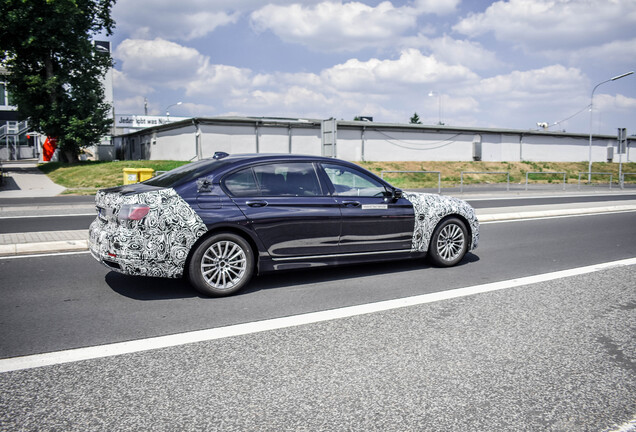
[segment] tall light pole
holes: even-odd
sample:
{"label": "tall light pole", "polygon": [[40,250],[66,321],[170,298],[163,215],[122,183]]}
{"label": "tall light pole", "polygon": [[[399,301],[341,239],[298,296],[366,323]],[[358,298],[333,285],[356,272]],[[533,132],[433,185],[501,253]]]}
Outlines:
{"label": "tall light pole", "polygon": [[608,82],[617,80],[635,73],[631,71],[614,77],[599,83],[594,87],[591,94],[590,107],[590,123],[589,146],[589,154],[588,177],[588,184],[591,184],[592,162],[592,142],[593,138],[592,133],[593,124],[592,126],[593,112],[593,99],[595,90],[601,85]]}
{"label": "tall light pole", "polygon": [[442,112],[442,97],[441,93],[434,91],[429,91],[428,96],[431,97],[437,95],[438,97],[438,125],[443,125],[441,118]]}
{"label": "tall light pole", "polygon": [[182,103],[180,100],[179,102],[172,104],[167,107],[166,106],[165,112],[166,110],[166,115],[168,118],[169,121],[169,115],[170,115],[168,110],[173,106],[177,106],[182,104]]}

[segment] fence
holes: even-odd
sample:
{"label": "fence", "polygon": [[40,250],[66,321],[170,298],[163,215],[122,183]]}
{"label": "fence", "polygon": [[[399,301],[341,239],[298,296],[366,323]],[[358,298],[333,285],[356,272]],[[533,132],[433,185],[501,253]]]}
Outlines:
{"label": "fence", "polygon": [[579,172],[578,175],[578,188],[580,191],[581,183],[581,177],[583,174],[588,175],[591,177],[591,175],[609,175],[610,179],[609,180],[609,188],[611,191],[612,185],[613,175],[612,173],[602,172]]}
{"label": "fence", "polygon": [[621,186],[621,188],[624,182],[624,177],[630,175],[636,175],[636,173],[622,173]]}
{"label": "fence", "polygon": [[16,160],[28,158],[33,158],[37,157],[39,153],[37,145],[28,145],[26,136],[29,126],[27,121],[20,122],[12,121],[0,127],[0,160]]}
{"label": "fence", "polygon": [[462,171],[460,174],[460,192],[463,192],[463,182],[464,174],[485,174],[500,175],[504,175],[504,173],[507,177],[507,186],[506,191],[510,191],[510,173],[508,172],[496,172],[490,171],[486,172],[466,171]]}
{"label": "fence", "polygon": [[563,190],[565,190],[567,172],[552,172],[542,171],[540,172],[526,172],[525,190],[527,191],[528,189],[528,183],[529,175],[532,174],[536,174],[559,175],[563,175]]}
{"label": "fence", "polygon": [[[498,171],[460,171],[460,193],[463,193],[464,179],[464,174],[493,175],[506,175],[506,191],[510,191],[510,172]],[[567,178],[567,172],[537,171],[525,172],[525,190],[528,191],[529,177],[531,175],[559,175],[563,177],[562,184],[562,190],[566,190]],[[382,171],[380,176],[384,179],[384,174],[395,173],[404,173],[411,174],[415,173],[428,174],[437,174],[438,178],[438,193],[441,193],[441,171],[388,171]],[[603,172],[591,172],[592,175],[609,175],[609,187],[611,190],[614,173]],[[581,176],[591,174],[587,172],[578,172],[578,189],[580,189],[581,183]],[[636,173],[622,173],[623,178],[629,175],[636,175]],[[622,187],[622,180],[621,182],[621,189]]]}
{"label": "fence", "polygon": [[433,174],[437,174],[438,178],[438,194],[442,193],[441,192],[441,172],[439,171],[381,171],[381,178],[384,179],[384,174],[387,173],[414,173]]}

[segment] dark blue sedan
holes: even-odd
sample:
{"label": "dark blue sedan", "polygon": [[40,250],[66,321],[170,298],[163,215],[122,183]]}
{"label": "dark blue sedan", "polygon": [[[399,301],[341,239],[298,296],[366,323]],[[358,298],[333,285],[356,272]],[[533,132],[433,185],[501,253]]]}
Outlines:
{"label": "dark blue sedan", "polygon": [[229,155],[218,152],[214,157],[186,165],[141,183],[102,190],[96,194],[97,217],[89,229],[90,250],[95,258],[109,268],[125,274],[175,278],[185,276],[197,290],[206,295],[221,296],[232,294],[244,287],[255,273],[343,264],[422,257],[427,255],[434,265],[445,267],[459,263],[468,251],[478,247],[479,225],[473,208],[462,200],[430,194],[403,192],[355,164],[331,158],[294,155]]}

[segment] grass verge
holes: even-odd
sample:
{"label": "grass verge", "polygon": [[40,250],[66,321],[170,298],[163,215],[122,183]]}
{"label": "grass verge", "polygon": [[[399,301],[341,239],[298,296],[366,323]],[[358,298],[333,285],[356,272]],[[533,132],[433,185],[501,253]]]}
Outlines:
{"label": "grass verge", "polygon": [[[558,184],[563,182],[563,174],[547,174],[551,172],[565,172],[567,184],[578,184],[579,172],[588,172],[588,162],[570,162],[564,163],[554,162],[431,162],[360,162],[359,164],[379,176],[382,171],[439,171],[441,175],[441,188],[459,187],[461,180],[461,173],[464,172],[463,181],[464,185],[480,184],[507,183],[507,174],[487,174],[498,172],[506,172],[510,174],[510,184],[525,184],[526,178],[526,173],[537,172],[541,174],[528,174],[528,183],[554,183]],[[438,174],[413,173],[385,173],[384,178],[395,186],[403,188],[437,188]],[[617,183],[619,167],[618,163],[593,163],[592,172],[612,173],[612,182]],[[601,184],[609,184],[610,175],[592,175],[592,183]],[[623,163],[623,173],[636,173],[636,163]],[[625,183],[636,183],[636,175],[625,176]],[[587,181],[587,176],[583,175],[581,181]],[[471,174],[467,172],[478,172],[481,174]]]}
{"label": "grass verge", "polygon": [[54,182],[67,188],[66,194],[90,195],[95,193],[98,189],[122,185],[124,180],[123,173],[123,168],[151,168],[157,171],[167,171],[188,163],[184,161],[178,161],[160,160],[158,161],[122,161],[104,162],[90,161],[71,164],[66,164],[58,162],[52,162],[39,165],[39,169],[45,173]]}
{"label": "grass verge", "polygon": [[[588,172],[588,162],[566,163],[544,162],[420,162],[359,162],[358,164],[378,175],[383,171],[441,171],[442,187],[457,187],[460,183],[461,172],[509,172],[511,184],[524,184],[526,172],[539,172],[543,174],[529,174],[529,183],[562,183],[563,174],[545,174],[549,172],[565,172],[567,183],[578,183],[578,172]],[[55,162],[42,164],[38,167],[56,183],[67,188],[66,193],[86,195],[94,194],[98,189],[123,185],[123,168],[151,168],[157,171],[167,171],[188,163],[184,161],[164,161],[137,161],[85,162],[66,164]],[[418,173],[388,173],[383,177],[398,188],[437,188],[437,175]],[[464,185],[506,183],[506,174],[466,174],[464,176]],[[593,171],[612,173],[614,183],[618,182],[618,163],[593,163]],[[594,175],[591,182],[599,184],[609,184],[609,175]],[[636,173],[636,163],[623,163],[623,173]],[[626,183],[636,183],[636,175],[625,176]]]}

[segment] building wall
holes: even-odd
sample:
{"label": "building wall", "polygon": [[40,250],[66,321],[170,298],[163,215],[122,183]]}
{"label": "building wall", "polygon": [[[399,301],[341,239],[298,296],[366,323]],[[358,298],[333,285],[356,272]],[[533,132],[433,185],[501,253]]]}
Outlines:
{"label": "building wall", "polygon": [[[576,162],[588,160],[589,140],[585,135],[571,134],[545,134],[527,131],[452,129],[445,129],[347,122],[342,126],[338,125],[336,152],[338,158],[355,161],[472,161],[477,156],[484,161],[535,161]],[[321,129],[318,123],[263,124],[256,122],[221,120],[206,123],[204,119],[195,124],[186,122],[174,125],[170,130],[164,127],[152,128],[115,138],[120,156],[129,159],[162,159],[191,160],[213,156],[214,152],[240,153],[289,153],[322,155]],[[607,146],[616,147],[617,141],[608,136],[598,136],[593,140],[592,161],[607,161]],[[629,155],[623,155],[623,161],[629,161]],[[618,162],[618,155],[615,149],[614,160]]]}
{"label": "building wall", "polygon": [[321,132],[319,127],[317,128],[292,128],[292,153],[297,154],[302,154],[320,156],[322,152],[321,147]]}
{"label": "building wall", "polygon": [[200,125],[202,157],[211,157],[215,152],[238,153],[256,153],[256,130],[253,126],[233,125],[204,125]]}
{"label": "building wall", "polygon": [[158,130],[155,134],[151,127],[149,133],[144,134],[143,142],[149,143],[150,151],[150,155],[147,159],[160,160],[192,160],[197,157],[196,144],[196,127],[191,124],[178,129]]}

